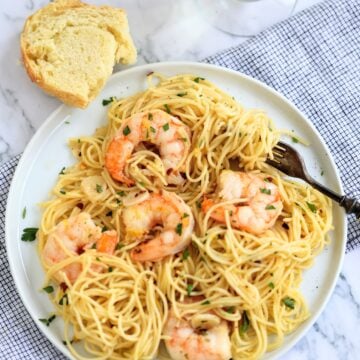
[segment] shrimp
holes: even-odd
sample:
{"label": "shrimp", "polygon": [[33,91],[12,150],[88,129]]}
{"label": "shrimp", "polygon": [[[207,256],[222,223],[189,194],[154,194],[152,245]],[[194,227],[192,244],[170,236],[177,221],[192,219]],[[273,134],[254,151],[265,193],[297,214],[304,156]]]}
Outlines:
{"label": "shrimp", "polygon": [[168,183],[173,184],[181,184],[184,180],[179,172],[184,169],[182,165],[189,151],[190,145],[190,129],[178,119],[161,110],[154,110],[135,114],[123,121],[122,125],[108,146],[105,156],[105,166],[113,178],[128,185],[134,184],[134,180],[126,176],[124,172],[127,160],[129,159],[136,146],[145,141],[153,144],[159,147],[160,156],[162,160],[167,176]]}
{"label": "shrimp", "polygon": [[[134,261],[156,261],[160,260],[164,257],[182,251],[185,247],[189,245],[194,224],[194,219],[191,210],[187,204],[177,195],[163,190],[161,193],[151,193],[149,197],[140,203],[128,207],[123,210],[123,220],[125,227],[127,241],[143,241],[131,251],[131,256]],[[156,228],[155,225],[162,225],[162,228]]]}
{"label": "shrimp", "polygon": [[[230,219],[232,226],[241,230],[257,235],[262,233],[274,225],[282,210],[283,206],[277,186],[266,179],[265,175],[240,172],[236,172],[229,170],[224,170],[220,175],[218,187],[218,194],[219,200],[227,201],[237,199],[244,199],[246,200],[238,205],[228,205],[217,207],[211,212],[210,217],[219,222],[226,223],[225,214],[225,210],[229,210]],[[212,206],[216,204],[216,201],[209,199],[205,199],[202,204],[202,211],[205,213],[209,211]]]}
{"label": "shrimp", "polygon": [[[79,255],[87,249],[91,248],[95,243],[98,252],[113,254],[118,240],[117,232],[113,230],[102,233],[100,227],[96,226],[90,216],[87,212],[82,212],[77,215],[64,220],[55,226],[49,234],[45,245],[42,254],[44,262],[49,266],[57,264],[72,255]],[[73,263],[61,269],[65,274],[71,283],[73,284],[83,269],[80,263]],[[53,277],[60,282],[62,281],[61,275],[57,272]]]}
{"label": "shrimp", "polygon": [[196,315],[191,318],[187,318],[177,319],[173,311],[171,310],[164,328],[164,335],[169,338],[164,341],[170,357],[174,360],[227,360],[231,358],[231,344],[229,334],[229,330],[227,322],[216,315],[209,313]]}

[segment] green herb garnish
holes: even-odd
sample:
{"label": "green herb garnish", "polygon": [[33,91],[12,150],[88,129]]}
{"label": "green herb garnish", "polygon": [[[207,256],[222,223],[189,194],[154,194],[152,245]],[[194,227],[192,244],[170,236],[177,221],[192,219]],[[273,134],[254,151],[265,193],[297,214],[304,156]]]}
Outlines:
{"label": "green herb garnish", "polygon": [[321,170],[321,171],[320,175],[323,176],[324,174],[324,170]]}
{"label": "green herb garnish", "polygon": [[271,190],[269,189],[264,188],[260,188],[260,192],[265,194],[270,195],[271,194]]}
{"label": "green herb garnish", "polygon": [[66,168],[64,166],[59,173],[59,175],[63,175],[66,173],[64,172]]}
{"label": "green herb garnish", "polygon": [[154,127],[150,126],[150,131],[154,133],[156,132],[156,131]]}
{"label": "green herb garnish", "polygon": [[294,143],[298,143],[299,141],[296,137],[292,137],[292,140]]}
{"label": "green herb garnish", "polygon": [[187,292],[188,296],[191,296],[191,292],[192,292],[194,285],[192,284],[188,284],[187,287]]}
{"label": "green herb garnish", "polygon": [[97,244],[95,242],[91,247],[91,249],[96,249],[97,248]]}
{"label": "green herb garnish", "polygon": [[97,193],[102,193],[103,192],[103,188],[100,184],[96,184],[96,189]]}
{"label": "green herb garnish", "polygon": [[130,134],[131,132],[131,130],[128,125],[123,129],[123,134],[126,136]]}
{"label": "green herb garnish", "polygon": [[165,111],[169,114],[171,114],[171,111],[168,105],[169,104],[164,104]]}
{"label": "green herb garnish", "polygon": [[196,77],[194,80],[194,82],[199,83],[200,80],[205,80],[205,78],[200,77]]}
{"label": "green herb garnish", "polygon": [[68,295],[66,294],[65,293],[59,301],[59,305],[67,305],[69,304]]}
{"label": "green herb garnish", "polygon": [[225,308],[225,311],[228,313],[233,314],[235,311],[235,306],[233,306]]}
{"label": "green herb garnish", "polygon": [[187,92],[180,92],[182,93],[178,93],[177,96],[182,97],[187,95]]}
{"label": "green herb garnish", "polygon": [[203,305],[209,305],[210,303],[210,301],[208,300],[205,301],[200,304]]}
{"label": "green herb garnish", "polygon": [[276,209],[276,207],[272,205],[268,205],[264,208],[267,210],[272,210]]}
{"label": "green herb garnish", "polygon": [[64,195],[66,194],[66,191],[62,189],[59,191],[59,192]]}
{"label": "green herb garnish", "polygon": [[178,235],[182,235],[182,223],[178,223],[176,227],[176,230],[175,230]]}
{"label": "green herb garnish", "polygon": [[28,241],[30,242],[35,240],[36,239],[36,235],[38,230],[38,228],[25,228],[24,230],[23,228],[23,233],[21,239],[23,241]]}
{"label": "green herb garnish", "polygon": [[295,300],[293,298],[287,297],[283,299],[283,302],[285,306],[289,308],[294,309],[295,305]]}
{"label": "green herb garnish", "polygon": [[105,106],[109,104],[115,100],[117,98],[115,97],[111,97],[108,99],[103,99],[102,101],[102,105]]}
{"label": "green herb garnish", "polygon": [[119,244],[118,242],[115,248],[115,250],[119,250],[125,246],[125,245],[119,242]]}
{"label": "green herb garnish", "polygon": [[188,248],[186,248],[183,253],[182,258],[184,260],[188,260],[186,259],[190,256],[190,252]]}
{"label": "green herb garnish", "polygon": [[108,228],[105,224],[105,226],[103,226],[101,231],[102,233],[108,230]]}
{"label": "green herb garnish", "polygon": [[309,202],[306,202],[307,205],[310,210],[314,213],[316,213],[317,209],[315,205]]}
{"label": "green herb garnish", "polygon": [[109,267],[108,270],[108,272],[113,272],[113,267]]}
{"label": "green herb garnish", "polygon": [[53,286],[47,286],[42,289],[47,293],[52,293],[54,290]]}
{"label": "green herb garnish", "polygon": [[22,213],[22,218],[25,219],[27,210],[26,211],[26,207],[24,207]]}
{"label": "green herb garnish", "polygon": [[186,218],[190,216],[188,215],[190,214],[184,213],[182,217],[182,218]]}
{"label": "green herb garnish", "polygon": [[272,289],[274,289],[274,287],[275,287],[273,282],[271,282],[267,285]]}
{"label": "green herb garnish", "polygon": [[162,126],[162,127],[164,131],[168,131],[169,129],[169,123],[167,123]]}
{"label": "green herb garnish", "polygon": [[123,197],[127,194],[123,191],[118,191],[117,194],[122,197]]}
{"label": "green herb garnish", "polygon": [[246,311],[244,311],[242,315],[242,322],[240,327],[239,330],[240,335],[241,335],[247,332],[248,329],[250,324],[248,316]]}
{"label": "green herb garnish", "polygon": [[67,124],[70,124],[70,121],[66,121],[63,123]]}
{"label": "green herb garnish", "polygon": [[148,120],[151,121],[153,120],[153,115],[154,114],[150,113],[148,115]]}
{"label": "green herb garnish", "polygon": [[40,319],[38,320],[42,322],[45,323],[46,326],[49,326],[52,321],[56,318],[56,315],[53,315],[47,319]]}

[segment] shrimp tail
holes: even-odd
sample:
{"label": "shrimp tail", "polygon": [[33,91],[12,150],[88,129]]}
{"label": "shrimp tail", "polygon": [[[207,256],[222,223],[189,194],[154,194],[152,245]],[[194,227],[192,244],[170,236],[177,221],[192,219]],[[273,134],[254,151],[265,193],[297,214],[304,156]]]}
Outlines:
{"label": "shrimp tail", "polygon": [[110,230],[112,231],[105,231],[101,236],[97,242],[96,247],[98,252],[100,252],[108,254],[113,254],[115,250],[118,240],[117,232],[114,230]]}
{"label": "shrimp tail", "polygon": [[132,141],[120,139],[120,141],[116,136],[111,142],[106,153],[105,158],[105,166],[114,179],[123,183],[129,186],[133,185],[134,181],[126,176],[124,173],[126,162],[130,157],[134,148]]}

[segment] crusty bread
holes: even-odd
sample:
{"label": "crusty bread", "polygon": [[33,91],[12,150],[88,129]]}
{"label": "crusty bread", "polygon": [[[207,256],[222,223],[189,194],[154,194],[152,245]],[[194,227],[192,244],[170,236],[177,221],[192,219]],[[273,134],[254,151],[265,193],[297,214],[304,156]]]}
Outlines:
{"label": "crusty bread", "polygon": [[127,18],[124,11],[106,6],[92,6],[77,0],[56,0],[38,11],[27,19],[21,37],[21,50],[24,65],[30,78],[48,93],[57,97],[65,103],[74,106],[84,108],[95,98],[111,74],[115,63],[131,64],[136,61],[136,51],[129,33]]}

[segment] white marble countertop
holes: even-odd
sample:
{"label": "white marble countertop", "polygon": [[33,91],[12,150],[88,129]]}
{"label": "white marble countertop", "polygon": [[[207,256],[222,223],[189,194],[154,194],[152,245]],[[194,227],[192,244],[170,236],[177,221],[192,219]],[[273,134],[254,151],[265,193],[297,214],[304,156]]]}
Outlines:
{"label": "white marble countertop", "polygon": [[[171,60],[199,60],[218,51],[240,43],[247,39],[224,33],[216,29],[204,20],[194,0],[88,0],[95,4],[108,4],[125,8],[128,14],[133,37],[139,50],[138,64]],[[0,163],[23,151],[33,134],[50,114],[60,105],[59,101],[46,95],[29,80],[20,62],[19,53],[19,35],[26,17],[49,1],[46,0],[17,0],[0,2],[0,107]],[[324,311],[316,323],[303,339],[281,359],[360,359],[360,283],[358,279],[360,267],[360,249],[345,256],[344,266],[334,293]],[[299,11],[320,1],[318,0],[298,0],[295,12]]]}

